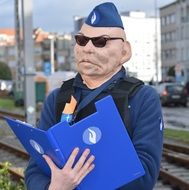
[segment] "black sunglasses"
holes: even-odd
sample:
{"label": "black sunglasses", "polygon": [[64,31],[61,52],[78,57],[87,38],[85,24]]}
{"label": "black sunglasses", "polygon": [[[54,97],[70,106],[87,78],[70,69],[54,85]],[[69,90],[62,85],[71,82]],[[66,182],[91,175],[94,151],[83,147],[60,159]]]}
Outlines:
{"label": "black sunglasses", "polygon": [[91,38],[80,34],[76,34],[78,35],[75,35],[75,39],[77,44],[81,46],[85,46],[89,41],[90,39],[95,47],[99,47],[101,48],[105,46],[107,41],[112,40],[116,40],[120,39],[120,40],[124,41],[124,39],[119,37],[113,37],[105,36],[91,37]]}

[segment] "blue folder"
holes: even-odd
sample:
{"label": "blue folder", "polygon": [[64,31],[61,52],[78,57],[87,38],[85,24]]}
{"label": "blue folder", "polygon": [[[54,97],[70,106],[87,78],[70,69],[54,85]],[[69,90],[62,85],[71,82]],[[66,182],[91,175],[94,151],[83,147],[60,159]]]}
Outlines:
{"label": "blue folder", "polygon": [[78,160],[84,149],[88,148],[91,150],[91,154],[95,155],[95,162],[94,160],[95,167],[80,184],[77,189],[80,190],[102,190],[100,189],[112,190],[116,189],[144,175],[145,172],[136,152],[134,147],[120,116],[112,97],[108,96],[95,103],[96,108],[96,112],[76,123],[70,126],[66,121],[58,123],[46,131],[41,130],[21,121],[10,119],[12,118],[5,118],[11,128],[27,151],[36,161],[38,165],[46,174],[50,176],[50,169],[41,155],[45,154],[49,155],[58,167],[62,168],[75,146],[80,148],[80,152],[76,160]]}

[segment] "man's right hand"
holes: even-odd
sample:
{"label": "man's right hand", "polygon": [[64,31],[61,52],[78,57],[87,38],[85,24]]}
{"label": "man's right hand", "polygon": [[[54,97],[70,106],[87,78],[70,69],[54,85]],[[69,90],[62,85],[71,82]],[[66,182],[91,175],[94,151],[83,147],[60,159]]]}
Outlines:
{"label": "man's right hand", "polygon": [[51,184],[50,182],[49,190],[72,190],[76,188],[87,174],[94,168],[94,164],[91,163],[93,162],[95,158],[92,154],[87,160],[88,154],[89,156],[90,151],[89,149],[85,149],[81,156],[75,165],[74,166],[74,162],[79,151],[79,148],[75,148],[71,154],[69,158],[66,163],[62,169],[59,169],[54,163],[47,155],[43,155],[44,159],[45,159],[51,170]]}

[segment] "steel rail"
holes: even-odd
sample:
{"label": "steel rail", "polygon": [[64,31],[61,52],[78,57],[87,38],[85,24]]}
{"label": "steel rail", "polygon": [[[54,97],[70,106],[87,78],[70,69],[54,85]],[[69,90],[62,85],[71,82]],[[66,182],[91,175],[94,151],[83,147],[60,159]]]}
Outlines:
{"label": "steel rail", "polygon": [[15,119],[18,119],[24,121],[26,120],[24,115],[19,114],[11,112],[5,111],[0,110],[0,119],[3,119],[5,115],[6,116],[11,117]]}

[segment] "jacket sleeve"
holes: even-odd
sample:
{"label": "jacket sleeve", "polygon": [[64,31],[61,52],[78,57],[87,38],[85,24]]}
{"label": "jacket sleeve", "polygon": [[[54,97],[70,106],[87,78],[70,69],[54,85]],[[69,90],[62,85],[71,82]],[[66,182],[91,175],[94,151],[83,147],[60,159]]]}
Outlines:
{"label": "jacket sleeve", "polygon": [[[47,190],[49,186],[50,182],[50,178],[43,173],[37,165],[34,159],[30,158],[28,165],[24,173],[25,177],[25,181],[26,189],[29,190]],[[52,92],[49,95],[45,101],[43,106],[39,123],[36,125],[41,129],[46,130],[52,126],[56,123],[55,118],[55,100],[58,90],[59,89],[57,89]]]}
{"label": "jacket sleeve", "polygon": [[133,129],[133,134],[132,141],[143,166],[145,171],[145,175],[122,187],[120,190],[136,190],[134,189],[143,190],[152,190],[155,184],[159,174],[163,143],[163,121],[160,101],[158,96],[154,89],[145,85],[132,99],[130,103],[130,107],[131,121]]}

